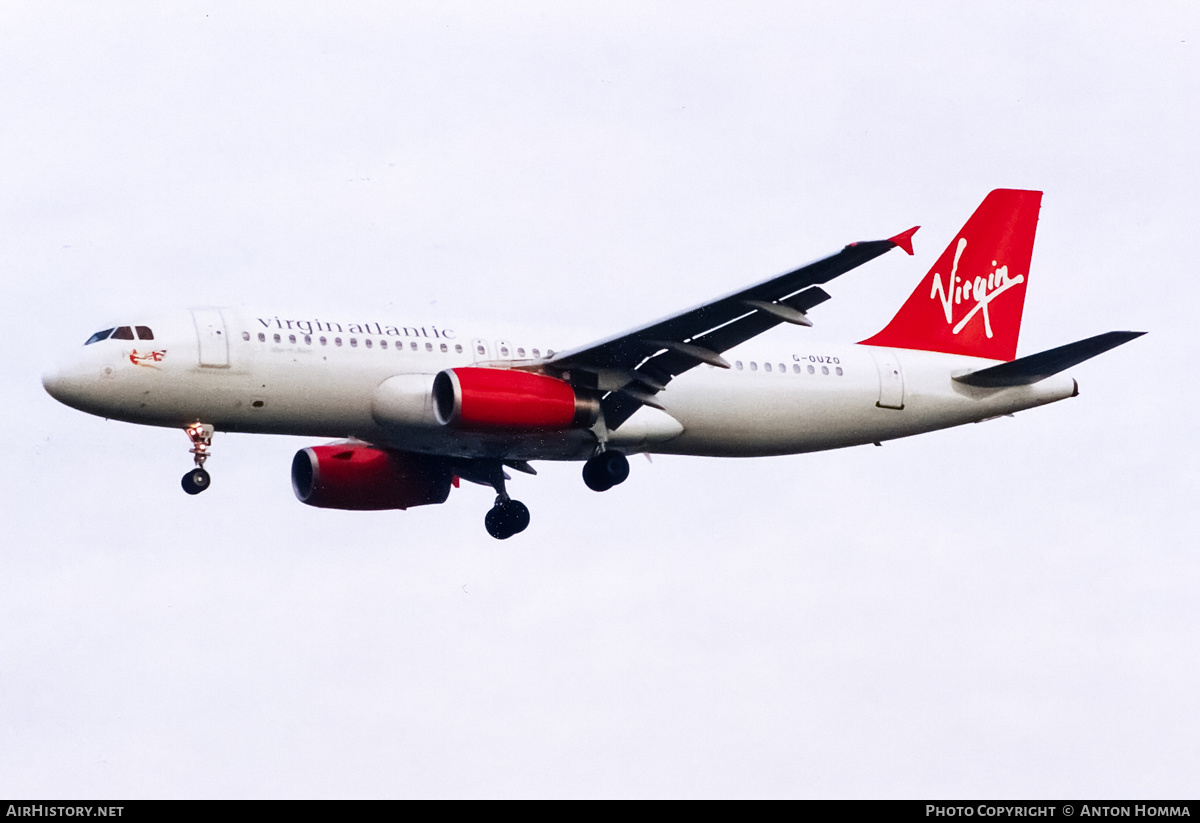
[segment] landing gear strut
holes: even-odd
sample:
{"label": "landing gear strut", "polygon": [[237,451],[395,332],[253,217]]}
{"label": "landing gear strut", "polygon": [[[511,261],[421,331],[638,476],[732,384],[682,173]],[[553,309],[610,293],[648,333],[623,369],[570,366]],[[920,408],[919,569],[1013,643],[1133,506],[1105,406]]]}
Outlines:
{"label": "landing gear strut", "polygon": [[623,482],[627,479],[630,470],[628,461],[623,453],[615,451],[605,451],[588,460],[583,467],[583,479],[588,488],[598,492],[605,491]]}
{"label": "landing gear strut", "polygon": [[211,483],[210,475],[202,466],[207,459],[214,431],[214,426],[197,422],[188,426],[185,431],[192,442],[192,447],[190,451],[194,456],[195,467],[183,476],[181,483],[183,490],[190,495],[196,495],[208,488]]}

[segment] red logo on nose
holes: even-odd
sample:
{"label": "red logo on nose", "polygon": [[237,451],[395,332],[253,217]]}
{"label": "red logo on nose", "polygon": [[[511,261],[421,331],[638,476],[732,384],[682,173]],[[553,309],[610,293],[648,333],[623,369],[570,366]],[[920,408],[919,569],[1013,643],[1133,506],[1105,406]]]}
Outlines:
{"label": "red logo on nose", "polygon": [[156,362],[160,362],[165,358],[166,350],[155,350],[141,355],[135,348],[130,354],[129,358],[132,364],[141,366],[150,364],[146,361]]}

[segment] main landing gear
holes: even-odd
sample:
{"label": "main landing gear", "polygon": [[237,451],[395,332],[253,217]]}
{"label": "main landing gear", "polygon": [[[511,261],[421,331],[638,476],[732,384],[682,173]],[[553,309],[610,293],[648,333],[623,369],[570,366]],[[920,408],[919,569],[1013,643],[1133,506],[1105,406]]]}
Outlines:
{"label": "main landing gear", "polygon": [[197,422],[188,426],[185,431],[193,443],[190,451],[194,456],[195,468],[184,475],[181,482],[183,490],[190,495],[196,495],[208,488],[211,482],[210,474],[202,467],[209,455],[208,451],[210,447],[214,430],[214,426]]}
{"label": "main landing gear", "polygon": [[[528,527],[530,520],[529,510],[524,504],[509,497],[505,487],[507,476],[503,469],[505,465],[530,473],[535,473],[522,461],[510,461],[506,463],[480,461],[469,466],[463,464],[458,467],[459,475],[465,479],[491,486],[498,492],[495,503],[485,516],[485,528],[492,537],[503,540],[520,533]],[[585,463],[583,470],[583,478],[588,487],[596,491],[605,491],[625,481],[630,471],[628,460],[622,452],[609,450],[594,456]]]}
{"label": "main landing gear", "polygon": [[519,501],[508,498],[507,494],[502,493],[497,496],[494,506],[485,516],[484,522],[487,532],[494,538],[503,540],[523,531],[528,527],[530,520],[530,514],[528,508]]}
{"label": "main landing gear", "polygon": [[497,494],[493,507],[485,515],[484,524],[488,534],[497,539],[503,540],[523,532],[531,522],[528,508],[519,501],[511,499],[506,490],[506,482],[509,478],[504,470],[506,465],[524,473],[537,474],[524,461],[508,461],[481,459],[459,462],[454,467],[455,473],[464,480],[493,487]]}
{"label": "main landing gear", "polygon": [[588,488],[598,492],[605,491],[625,481],[628,477],[630,469],[628,461],[623,453],[615,451],[605,451],[588,460],[583,467],[583,479]]}

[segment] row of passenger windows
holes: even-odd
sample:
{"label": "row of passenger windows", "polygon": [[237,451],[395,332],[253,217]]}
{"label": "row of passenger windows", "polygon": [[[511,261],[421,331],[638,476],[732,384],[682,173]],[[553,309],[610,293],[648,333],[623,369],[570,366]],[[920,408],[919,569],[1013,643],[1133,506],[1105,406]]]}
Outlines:
{"label": "row of passenger windows", "polygon": [[148,326],[126,326],[111,328],[96,332],[85,342],[85,346],[108,339],[121,340],[153,340],[154,336],[152,331]]}
{"label": "row of passenger windows", "polygon": [[[346,341],[353,349],[359,346],[359,340],[355,337],[349,337],[345,342],[341,336],[330,339],[324,336],[320,336],[316,338],[318,345],[326,346],[332,343],[336,347],[341,347]],[[297,344],[301,339],[304,345],[313,345],[314,339],[312,335],[305,334],[299,338],[293,333],[286,336],[288,344]],[[363,341],[365,348],[371,349],[376,345],[373,339],[366,337]],[[284,342],[283,335],[276,333],[272,335],[273,343],[280,344]],[[386,339],[378,340],[378,347],[382,349],[389,349],[389,343]],[[447,354],[450,350],[448,343],[439,343],[439,350]],[[435,351],[433,342],[425,342],[424,347],[425,351],[431,352]],[[267,335],[259,331],[257,338],[259,342],[267,342]],[[420,347],[418,342],[412,340],[410,347],[412,351],[418,351]],[[454,344],[454,352],[460,354],[464,351],[461,344]],[[393,346],[398,351],[404,348],[403,342],[397,340]],[[242,339],[248,342],[251,338],[249,332],[242,332]]]}
{"label": "row of passenger windows", "polygon": [[[764,362],[761,369],[765,372],[777,371],[782,374],[787,374],[786,364],[780,362],[776,365],[769,362]],[[816,374],[816,367],[810,363],[805,367],[796,362],[792,367],[792,373],[801,374],[805,370],[810,374]],[[750,361],[748,365],[749,371],[754,372],[759,371],[759,364],[755,361]],[[735,369],[744,370],[747,366],[739,359],[735,364]],[[830,368],[823,364],[820,368],[822,375],[830,375]],[[843,376],[844,372],[841,366],[836,366],[834,371],[837,376]]]}
{"label": "row of passenger windows", "polygon": [[[344,341],[342,337],[317,336],[317,345],[341,347],[346,343],[353,348],[358,348],[359,342],[357,337],[349,337]],[[308,334],[303,335],[287,334],[286,343],[294,345],[301,342],[305,345],[313,345],[314,337]],[[376,343],[372,338],[363,338],[363,346],[368,349],[377,347],[385,350],[389,348],[389,341],[383,338]],[[501,358],[509,358],[511,350],[506,343],[499,343],[497,349]],[[487,357],[487,348],[481,343],[476,343],[476,354],[481,357]],[[436,350],[448,354],[451,350],[450,343],[440,342]],[[275,333],[270,336],[273,343],[282,344],[285,336],[279,333]],[[390,347],[398,351],[405,350],[405,341],[394,341]],[[518,346],[515,350],[517,359],[526,358],[526,349]],[[416,341],[409,341],[408,346],[411,351],[419,351],[423,347]],[[423,348],[427,353],[435,351],[435,343],[425,342]],[[452,351],[457,354],[463,354],[463,344],[455,343]],[[258,341],[264,343],[268,341],[267,333],[259,332],[257,336]],[[532,357],[541,358],[541,349],[535,348],[530,350]],[[244,341],[251,341],[251,334],[244,330],[241,335]],[[546,357],[554,355],[553,350],[546,350]]]}
{"label": "row of passenger windows", "polygon": [[[510,348],[507,343],[501,342],[496,344],[500,358],[508,358],[513,351],[519,360],[526,358],[527,350],[523,347]],[[287,344],[297,345],[301,340],[304,345],[313,345],[313,335],[287,334]],[[762,371],[787,374],[787,365],[782,363],[763,362],[761,366]],[[760,365],[756,360],[745,363],[738,359],[734,364],[736,370],[759,371]],[[387,350],[390,342],[383,338],[376,343],[372,338],[364,338],[363,345],[368,349],[376,347]],[[345,342],[341,336],[332,338],[334,347],[342,347],[346,341],[354,349],[360,344],[357,337],[349,337]],[[792,365],[793,374],[802,374],[805,370],[809,374],[816,374],[816,368],[813,364],[804,365],[797,363]],[[475,354],[481,357],[487,357],[487,347],[481,342],[476,342]],[[284,335],[275,332],[271,337],[272,342],[279,344],[284,343]],[[327,346],[332,340],[325,336],[317,336],[317,345]],[[422,345],[416,341],[409,341],[408,346],[411,351],[421,351]],[[436,350],[445,353],[450,353],[450,344],[440,342]],[[391,347],[398,351],[404,350],[404,341],[394,341]],[[427,341],[422,348],[427,352],[435,352],[435,344]],[[541,358],[541,349],[533,348],[528,351],[533,358]],[[464,350],[462,344],[454,343],[453,352],[461,355]],[[264,343],[268,341],[267,333],[259,332],[257,336],[258,341]],[[831,374],[829,366],[823,364],[820,368],[823,375]],[[838,376],[844,376],[842,366],[835,366],[834,373]],[[242,331],[243,341],[251,341],[251,333]],[[546,357],[553,357],[554,350],[546,350]]]}
{"label": "row of passenger windows", "polygon": [[[501,358],[510,358],[510,350],[509,345],[505,342],[497,342],[497,349]],[[527,356],[525,347],[516,347],[515,351],[516,359],[526,359]],[[481,343],[476,343],[476,354],[482,356],[486,356],[486,347]],[[532,348],[528,354],[534,359],[542,357],[540,349]],[[547,358],[554,356],[554,350],[547,349],[545,354]]]}

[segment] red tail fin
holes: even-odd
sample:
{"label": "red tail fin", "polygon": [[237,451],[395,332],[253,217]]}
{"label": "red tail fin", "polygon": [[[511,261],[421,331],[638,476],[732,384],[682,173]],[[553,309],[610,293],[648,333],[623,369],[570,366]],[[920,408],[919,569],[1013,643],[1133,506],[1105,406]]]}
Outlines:
{"label": "red tail fin", "polygon": [[1009,361],[1015,357],[1031,257],[1042,192],[1000,189],[991,191],[888,325],[878,334],[862,342],[867,345],[935,351]]}

